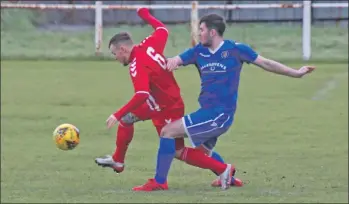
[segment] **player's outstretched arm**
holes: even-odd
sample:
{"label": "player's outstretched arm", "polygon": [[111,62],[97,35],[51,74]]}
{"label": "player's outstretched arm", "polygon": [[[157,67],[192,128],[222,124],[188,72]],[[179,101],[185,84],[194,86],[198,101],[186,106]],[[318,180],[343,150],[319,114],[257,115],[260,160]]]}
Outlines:
{"label": "player's outstretched arm", "polygon": [[168,39],[169,33],[169,32],[163,23],[154,17],[150,14],[149,9],[145,8],[139,8],[137,11],[138,15],[145,21],[153,27],[155,31],[148,37],[143,41],[142,42],[142,43],[149,42],[153,48],[154,47],[159,53],[163,53]]}
{"label": "player's outstretched arm", "polygon": [[306,74],[310,73],[311,72],[316,68],[312,66],[304,66],[297,70],[289,67],[285,65],[257,54],[251,47],[246,44],[242,43],[236,43],[237,49],[239,50],[241,59],[243,62],[252,63],[264,69],[264,70],[278,74],[296,78],[300,78]]}
{"label": "player's outstretched arm", "polygon": [[273,60],[265,58],[265,57],[258,55],[258,56],[252,63],[258,66],[267,71],[278,74],[296,78],[300,78],[307,74],[312,72],[315,68],[314,66],[304,66],[297,70],[289,67],[283,64]]}
{"label": "player's outstretched arm", "polygon": [[154,29],[161,28],[161,27],[164,28],[166,27],[165,24],[164,24],[153,16],[151,15],[148,8],[144,8],[142,7],[137,10],[138,15],[145,21],[153,27]]}

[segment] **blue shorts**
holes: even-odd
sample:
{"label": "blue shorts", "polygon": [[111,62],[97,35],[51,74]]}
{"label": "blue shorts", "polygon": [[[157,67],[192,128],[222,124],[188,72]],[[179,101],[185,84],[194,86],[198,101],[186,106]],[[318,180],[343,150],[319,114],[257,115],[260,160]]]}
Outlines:
{"label": "blue shorts", "polygon": [[184,116],[182,120],[185,128],[186,133],[193,146],[196,147],[202,145],[208,150],[212,150],[216,144],[217,138],[226,132],[230,127],[233,121],[233,114],[222,113],[218,113],[211,109],[200,109],[195,112]]}

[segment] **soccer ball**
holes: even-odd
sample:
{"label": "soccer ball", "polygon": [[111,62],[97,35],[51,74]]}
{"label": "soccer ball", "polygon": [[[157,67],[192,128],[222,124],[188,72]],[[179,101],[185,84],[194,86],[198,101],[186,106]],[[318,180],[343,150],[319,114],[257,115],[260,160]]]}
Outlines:
{"label": "soccer ball", "polygon": [[73,149],[79,144],[80,140],[79,133],[79,129],[73,125],[71,124],[69,124],[65,123],[67,124],[62,124],[60,125],[54,130],[53,135],[55,143],[58,148],[62,150],[71,150]]}

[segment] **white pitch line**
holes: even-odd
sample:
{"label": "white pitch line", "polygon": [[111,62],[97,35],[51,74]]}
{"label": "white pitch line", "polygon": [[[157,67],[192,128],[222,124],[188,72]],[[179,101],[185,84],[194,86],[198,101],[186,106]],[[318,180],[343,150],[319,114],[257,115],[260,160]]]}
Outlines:
{"label": "white pitch line", "polygon": [[339,79],[346,77],[348,77],[348,72],[343,73],[339,74],[333,76],[332,79],[327,81],[324,87],[317,91],[312,98],[312,100],[321,100],[325,98],[328,93],[336,88],[339,82]]}

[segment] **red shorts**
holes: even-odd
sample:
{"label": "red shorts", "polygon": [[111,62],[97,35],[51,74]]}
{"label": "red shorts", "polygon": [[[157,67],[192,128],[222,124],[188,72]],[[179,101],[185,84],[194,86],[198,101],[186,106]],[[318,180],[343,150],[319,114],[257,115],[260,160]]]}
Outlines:
{"label": "red shorts", "polygon": [[[163,110],[160,111],[152,110],[147,103],[145,103],[131,113],[141,120],[145,121],[146,120],[152,120],[153,123],[158,133],[158,135],[160,135],[162,128],[167,124],[182,118],[184,115],[184,107],[170,108]],[[179,138],[177,139],[176,140],[176,149],[178,150],[184,148],[184,140],[183,138]]]}

